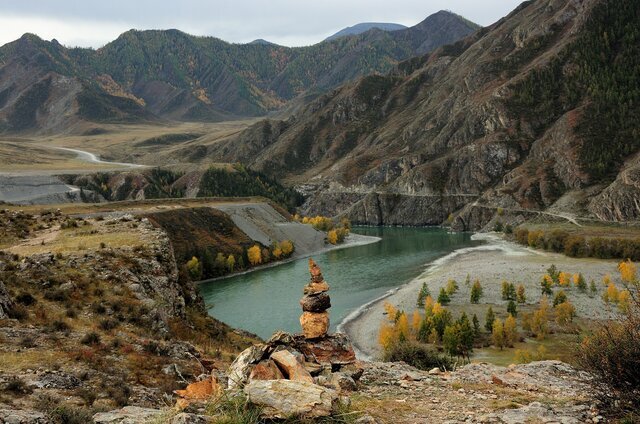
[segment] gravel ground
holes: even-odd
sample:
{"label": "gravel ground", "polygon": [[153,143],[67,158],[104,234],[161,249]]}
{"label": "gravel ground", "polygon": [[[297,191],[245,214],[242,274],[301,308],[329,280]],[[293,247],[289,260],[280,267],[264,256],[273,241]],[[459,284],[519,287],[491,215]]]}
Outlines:
{"label": "gravel ground", "polygon": [[[498,314],[506,312],[507,302],[502,300],[501,295],[502,290],[501,283],[506,280],[515,284],[524,284],[526,289],[527,303],[532,309],[539,301],[541,296],[540,281],[549,266],[554,263],[560,271],[571,273],[582,273],[588,284],[591,279],[595,281],[599,293],[592,297],[587,293],[582,293],[575,287],[565,288],[568,298],[574,305],[579,318],[592,319],[605,319],[611,317],[612,313],[602,301],[601,296],[605,288],[602,282],[603,277],[608,274],[618,282],[617,261],[592,259],[577,259],[558,254],[533,250],[503,240],[491,234],[483,234],[475,236],[488,242],[483,246],[461,249],[431,263],[420,277],[401,287],[387,296],[364,307],[359,314],[343,324],[342,328],[352,339],[360,357],[364,359],[377,358],[381,352],[378,343],[378,329],[384,317],[384,303],[389,302],[398,308],[412,313],[416,308],[416,299],[423,282],[426,282],[434,299],[450,278],[458,281],[459,291],[453,295],[449,308],[453,310],[455,315],[464,310],[469,314],[477,313],[481,323],[484,323],[484,313],[490,304]],[[473,282],[476,278],[480,280],[484,293],[479,305],[472,305],[469,301],[471,287],[465,286],[465,279],[468,274]]]}

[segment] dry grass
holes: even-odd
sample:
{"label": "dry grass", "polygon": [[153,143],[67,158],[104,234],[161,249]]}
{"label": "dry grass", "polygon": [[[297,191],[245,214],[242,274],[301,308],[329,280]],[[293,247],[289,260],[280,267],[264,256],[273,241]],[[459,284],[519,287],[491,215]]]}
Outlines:
{"label": "dry grass", "polygon": [[4,209],[15,211],[19,210],[34,214],[38,214],[45,210],[58,209],[64,214],[70,215],[101,214],[112,212],[130,212],[134,214],[138,213],[143,214],[147,213],[173,209],[234,204],[243,203],[254,203],[263,202],[273,204],[270,200],[262,197],[228,197],[226,198],[221,197],[217,198],[197,198],[189,199],[185,198],[161,199],[132,200],[104,203],[87,204],[79,203],[67,203],[56,205],[3,205]]}
{"label": "dry grass", "polygon": [[76,229],[60,230],[54,232],[55,236],[45,241],[43,245],[39,236],[7,249],[9,252],[25,256],[42,253],[61,253],[65,254],[100,249],[102,245],[113,248],[130,247],[141,245],[144,241],[139,232],[123,229],[119,229],[115,231],[105,231],[105,226],[100,224],[99,229],[93,227]]}
{"label": "dry grass", "polygon": [[53,349],[47,349],[45,350],[24,350],[20,352],[0,352],[0,372],[13,373],[17,371],[24,371],[28,369],[34,369],[34,367],[44,367],[51,368],[64,365],[67,361],[66,355]]}

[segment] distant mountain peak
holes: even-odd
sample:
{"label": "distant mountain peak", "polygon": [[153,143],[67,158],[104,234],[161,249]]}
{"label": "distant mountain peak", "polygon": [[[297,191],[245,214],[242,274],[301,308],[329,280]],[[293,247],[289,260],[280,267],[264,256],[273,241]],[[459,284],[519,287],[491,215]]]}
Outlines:
{"label": "distant mountain peak", "polygon": [[273,46],[277,46],[277,44],[271,42],[263,39],[257,39],[247,43],[250,45],[262,45]]}
{"label": "distant mountain peak", "polygon": [[324,41],[329,41],[337,39],[346,36],[354,35],[358,35],[368,31],[372,29],[378,29],[384,31],[395,31],[400,30],[408,28],[403,25],[395,23],[386,23],[368,22],[364,22],[366,23],[361,23],[345,28],[338,32],[325,39]]}

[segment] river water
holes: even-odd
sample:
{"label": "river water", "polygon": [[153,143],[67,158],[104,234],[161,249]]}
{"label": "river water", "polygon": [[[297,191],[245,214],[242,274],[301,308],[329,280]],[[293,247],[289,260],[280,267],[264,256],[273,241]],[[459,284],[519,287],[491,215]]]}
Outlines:
{"label": "river water", "polygon": [[[352,231],[359,234],[381,237],[380,242],[326,252],[313,256],[331,287],[330,292],[332,306],[330,310],[332,331],[351,313],[363,305],[408,282],[420,275],[428,263],[457,249],[476,245],[480,242],[471,241],[471,233],[451,233],[441,228],[356,227]],[[211,315],[235,328],[243,329],[266,339],[275,331],[280,330],[292,332],[300,332],[298,318],[302,312],[299,303],[304,285],[309,282],[308,259],[301,259],[286,264],[224,279],[202,283],[199,288]]]}

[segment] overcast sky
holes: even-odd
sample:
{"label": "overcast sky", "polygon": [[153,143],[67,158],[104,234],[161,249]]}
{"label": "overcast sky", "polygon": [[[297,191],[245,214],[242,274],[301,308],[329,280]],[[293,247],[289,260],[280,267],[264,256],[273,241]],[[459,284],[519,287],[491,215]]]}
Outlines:
{"label": "overcast sky", "polygon": [[280,0],[47,0],[0,0],[0,45],[16,39],[26,32],[35,33],[47,40],[55,39],[68,46],[99,47],[114,39],[121,33],[129,29],[163,29],[176,28],[192,34],[216,36],[227,41],[244,43],[260,38],[283,45],[297,46],[314,44],[343,28],[361,22],[393,22],[413,26],[431,14],[443,9],[451,10],[483,26],[491,24],[515,8],[522,0]]}

